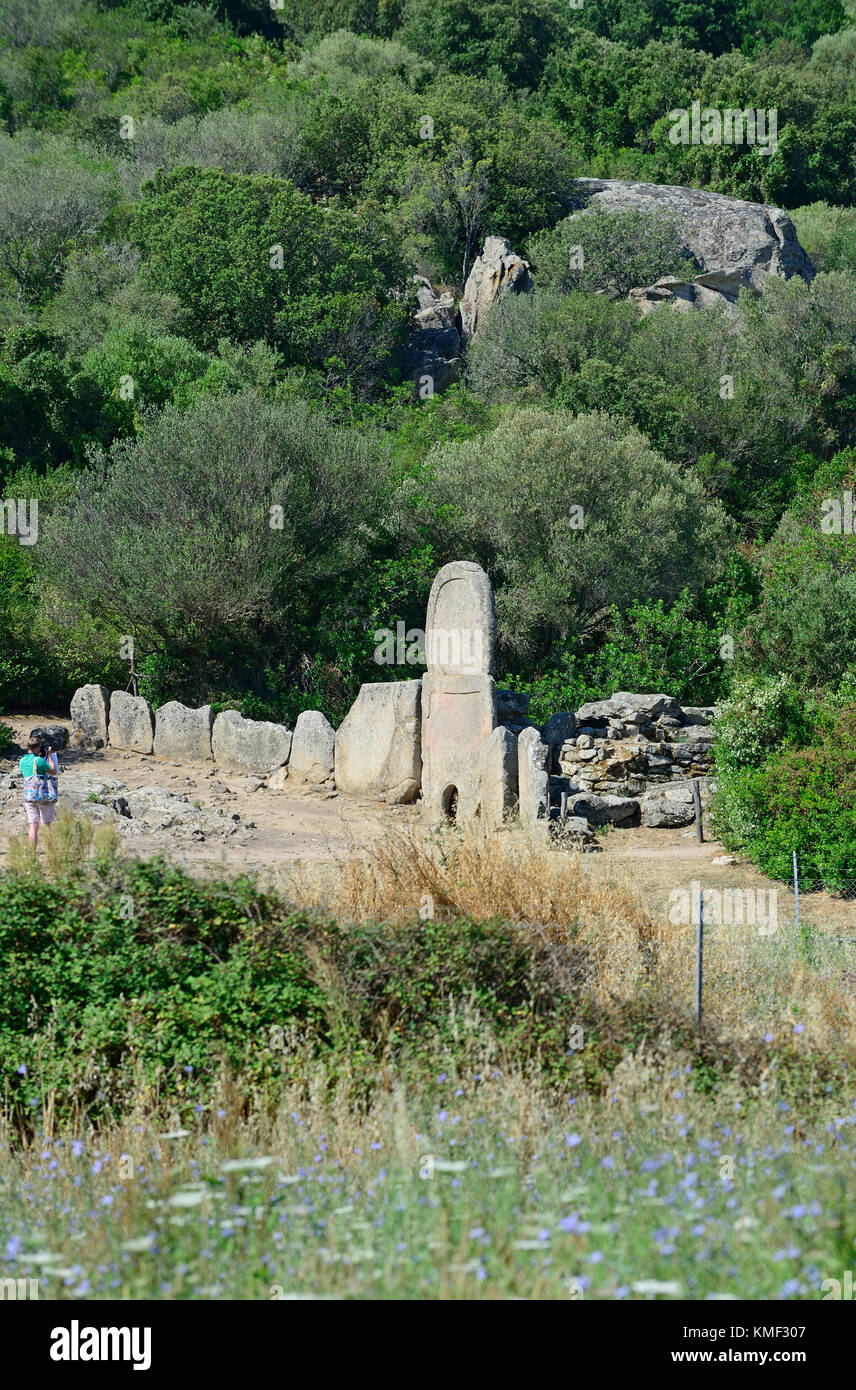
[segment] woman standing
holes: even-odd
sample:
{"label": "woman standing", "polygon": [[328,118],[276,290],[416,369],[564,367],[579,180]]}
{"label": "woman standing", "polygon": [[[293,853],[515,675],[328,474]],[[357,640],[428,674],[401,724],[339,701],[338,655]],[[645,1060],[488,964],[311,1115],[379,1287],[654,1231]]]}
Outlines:
{"label": "woman standing", "polygon": [[54,818],[58,793],[57,779],[59,772],[58,754],[51,748],[45,748],[39,740],[30,738],[27,745],[28,752],[19,761],[19,769],[23,779],[24,798],[28,824],[28,836],[30,845],[37,849],[40,825],[49,826]]}

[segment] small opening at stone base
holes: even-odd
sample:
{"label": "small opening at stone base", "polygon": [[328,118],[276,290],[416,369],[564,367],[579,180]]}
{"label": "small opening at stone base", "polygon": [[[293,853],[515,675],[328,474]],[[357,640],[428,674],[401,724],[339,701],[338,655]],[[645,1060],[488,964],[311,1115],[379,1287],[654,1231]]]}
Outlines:
{"label": "small opening at stone base", "polygon": [[442,793],[441,802],[443,814],[449,821],[456,821],[458,802],[458,791],[456,787],[452,786],[448,786]]}

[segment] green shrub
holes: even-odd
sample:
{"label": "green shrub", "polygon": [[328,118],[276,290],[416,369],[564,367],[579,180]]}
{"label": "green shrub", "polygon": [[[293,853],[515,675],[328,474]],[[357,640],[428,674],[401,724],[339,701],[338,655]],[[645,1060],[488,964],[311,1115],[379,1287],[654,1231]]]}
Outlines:
{"label": "green shrub", "polygon": [[807,742],[812,733],[813,723],[804,698],[793,679],[785,675],[764,679],[750,678],[737,681],[728,699],[722,704],[717,722],[717,764],[720,769],[759,768],[771,752],[786,744],[800,746]]}
{"label": "green shrub", "polygon": [[791,214],[800,242],[816,267],[820,271],[845,270],[856,272],[856,210],[849,207],[835,207],[821,201],[804,207],[794,209]]}
{"label": "green shrub", "polygon": [[856,278],[845,271],[819,274],[809,286],[797,276],[788,281],[772,278],[762,297],[742,294],[733,316],[713,307],[688,314],[657,311],[641,316],[633,303],[611,302],[608,295],[536,290],[535,294],[506,297],[480,328],[467,352],[472,387],[487,401],[544,397],[577,413],[604,410],[631,420],[666,457],[692,466],[750,534],[769,536],[787,506],[804,472],[806,454],[824,460],[851,439],[856,423]]}
{"label": "green shrub", "polygon": [[317,1049],[370,1057],[407,1043],[418,1051],[440,1038],[451,1044],[449,1004],[474,1005],[501,1036],[563,1035],[553,1012],[563,1010],[563,996],[551,949],[522,930],[490,922],[417,920],[406,927],[372,924],[346,929],[295,911],[245,880],[200,884],[157,861],[114,863],[97,874],[70,874],[53,883],[32,872],[0,874],[0,1044],[17,1102],[23,1108],[39,1087],[55,1092],[59,1113],[84,1106],[93,1117],[155,1091],[178,1102],[207,1097],[222,1067],[241,1072],[244,1085],[277,1088],[283,1081],[283,1038],[302,1037]]}
{"label": "green shrub", "polygon": [[590,700],[598,700],[618,690],[666,691],[684,705],[712,704],[724,698],[730,678],[729,663],[723,657],[722,641],[727,619],[702,612],[688,589],[684,589],[672,605],[657,601],[633,600],[623,612],[613,607],[602,644],[584,651],[574,641],[560,646],[551,656],[547,669],[532,682],[522,670],[507,680],[514,685],[521,684],[533,694],[529,717],[541,723],[558,709],[573,709]]}
{"label": "green shrub", "polygon": [[421,534],[432,537],[435,553],[479,559],[497,585],[498,637],[507,659],[543,661],[557,639],[599,632],[610,607],[627,608],[643,590],[651,599],[672,602],[686,585],[698,586],[719,576],[730,530],[721,507],[706,496],[698,479],[660,456],[637,430],[607,413],[573,416],[569,412],[528,409],[507,410],[493,430],[463,443],[437,446],[426,461],[425,503],[414,508]]}
{"label": "green shrub", "polygon": [[[391,491],[386,449],[375,434],[341,429],[298,401],[270,400],[248,391],[224,397],[205,395],[186,412],[170,407],[154,418],[141,438],[121,443],[81,480],[78,495],[53,513],[36,550],[43,572],[74,613],[89,614],[136,636],[140,659],[157,655],[160,674],[145,667],[165,696],[162,673],[182,671],[187,690],[172,692],[178,699],[210,681],[222,689],[270,662],[275,643],[278,657],[298,664],[333,594],[338,601],[361,571],[372,543],[372,531]],[[331,605],[333,628],[344,619]]]}
{"label": "green shrub", "polygon": [[624,298],[633,287],[648,285],[667,274],[688,278],[698,272],[692,258],[683,248],[679,224],[676,219],[665,214],[654,214],[631,211],[608,212],[594,209],[573,214],[548,231],[542,232],[530,239],[527,251],[539,287],[567,293],[573,290],[592,292],[605,291],[615,298]]}
{"label": "green shrub", "polygon": [[790,674],[802,689],[833,690],[856,661],[856,551],[852,534],[848,534],[852,498],[856,481],[856,453],[851,447],[821,466],[782,518],[771,540],[757,555],[760,584],[759,606],[749,619],[737,650],[740,670]]}
{"label": "green shrub", "polygon": [[[801,876],[807,886],[814,880],[834,891],[856,878],[856,731],[852,707],[828,722],[807,747],[786,746],[771,752],[760,766],[730,764],[718,770],[713,826],[729,849],[737,849],[773,878],[788,878],[792,871],[792,852],[797,851]],[[728,734],[718,727],[718,745],[727,745]]]}

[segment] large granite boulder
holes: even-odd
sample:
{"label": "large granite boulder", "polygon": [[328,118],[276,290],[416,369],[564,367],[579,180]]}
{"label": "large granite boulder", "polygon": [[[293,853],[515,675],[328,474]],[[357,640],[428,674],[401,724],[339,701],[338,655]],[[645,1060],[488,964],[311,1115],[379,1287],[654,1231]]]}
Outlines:
{"label": "large granite boulder", "polygon": [[71,721],[71,742],[73,746],[90,750],[98,749],[106,745],[108,738],[108,728],[110,704],[110,691],[100,684],[91,684],[77,689],[72,697],[70,709]]}
{"label": "large granite boulder", "polygon": [[337,789],[343,792],[370,797],[391,804],[404,804],[416,800],[421,784],[421,680],[364,684],[349,712],[335,735],[335,780]]}
{"label": "large granite boulder", "polygon": [[231,770],[262,775],[280,767],[288,761],[292,746],[293,734],[285,726],[266,721],[255,721],[244,718],[237,711],[229,710],[219,714],[214,721],[212,736],[212,752],[216,762]]}
{"label": "large granite boulder", "polygon": [[692,255],[700,273],[686,282],[668,276],[653,286],[631,291],[630,296],[648,310],[661,302],[671,302],[682,308],[718,302],[733,305],[741,288],[761,293],[769,276],[789,278],[797,274],[809,282],[817,272],[799,242],[793,222],[782,209],[697,189],[609,179],[579,178],[575,183],[571,201],[574,208],[598,208],[608,212],[629,210],[670,214],[679,226],[684,248]]}
{"label": "large granite boulder", "polygon": [[513,252],[507,239],[502,237],[488,237],[468,276],[460,305],[461,321],[461,340],[464,345],[475,332],[480,321],[495,303],[508,293],[530,292],[533,286],[528,263]]}
{"label": "large granite boulder", "polygon": [[210,705],[194,709],[175,701],[160,706],[156,712],[154,746],[154,752],[159,757],[184,763],[194,763],[213,759],[212,742],[213,711]]}
{"label": "large granite boulder", "polygon": [[108,734],[111,747],[150,755],[153,751],[154,719],[151,705],[144,698],[121,691],[114,691],[110,697]]}
{"label": "large granite boulder", "polygon": [[430,393],[439,393],[459,378],[461,366],[460,348],[461,343],[455,299],[449,291],[437,296],[427,278],[415,276],[417,305],[412,316],[403,355],[403,371],[422,389],[425,378],[430,378],[431,388]]}
{"label": "large granite boulder", "polygon": [[301,712],[296,721],[289,761],[289,776],[299,778],[312,783],[322,783],[333,776],[335,759],[335,732],[323,713],[314,710]]}

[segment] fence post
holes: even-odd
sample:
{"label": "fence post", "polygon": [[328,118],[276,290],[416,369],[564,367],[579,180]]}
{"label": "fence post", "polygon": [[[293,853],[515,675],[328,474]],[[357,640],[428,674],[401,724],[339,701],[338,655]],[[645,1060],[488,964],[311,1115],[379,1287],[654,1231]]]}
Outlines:
{"label": "fence post", "polygon": [[703,843],[703,835],[702,816],[700,796],[700,791],[698,778],[693,778],[693,798],[695,811],[697,842]]}
{"label": "fence post", "polygon": [[798,861],[797,852],[794,848],[793,853],[793,874],[795,902],[795,921],[796,929],[799,930],[799,892]]}
{"label": "fence post", "polygon": [[697,942],[696,998],[696,1027],[700,1032],[702,1017],[702,992],[703,970],[703,889],[700,889],[698,903]]}

